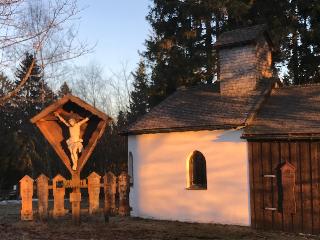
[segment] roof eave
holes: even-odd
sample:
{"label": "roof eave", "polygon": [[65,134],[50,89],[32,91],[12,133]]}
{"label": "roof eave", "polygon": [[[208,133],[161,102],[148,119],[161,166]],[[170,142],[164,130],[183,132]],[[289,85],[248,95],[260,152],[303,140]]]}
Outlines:
{"label": "roof eave", "polygon": [[315,132],[313,133],[245,133],[240,137],[243,139],[245,139],[249,141],[262,140],[308,140],[320,140],[320,133]]}
{"label": "roof eave", "polygon": [[219,44],[214,44],[213,48],[217,50],[224,49],[234,47],[239,47],[244,45],[253,44],[257,43],[257,40],[255,39],[249,39],[251,40],[240,41],[229,43],[221,44],[217,43]]}
{"label": "roof eave", "polygon": [[[233,47],[237,47],[249,44],[256,44],[258,41],[258,36],[257,36],[254,38],[241,41],[237,41],[229,43],[220,43],[219,40],[213,45],[214,49],[218,50],[221,49]],[[266,29],[262,30],[260,34],[257,35],[263,36],[268,43],[271,50],[271,51],[275,51],[275,47],[272,41],[268,30]]]}
{"label": "roof eave", "polygon": [[232,124],[216,125],[196,126],[179,127],[165,128],[160,128],[148,129],[130,130],[123,131],[118,134],[122,135],[133,135],[152,134],[162,133],[179,132],[196,131],[215,130],[222,130],[235,129],[245,127],[245,123],[241,123],[243,124]]}

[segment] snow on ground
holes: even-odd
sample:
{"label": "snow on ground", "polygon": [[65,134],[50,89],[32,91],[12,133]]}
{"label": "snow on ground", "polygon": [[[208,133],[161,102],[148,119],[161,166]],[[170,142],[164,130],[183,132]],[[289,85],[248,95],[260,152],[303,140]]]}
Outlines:
{"label": "snow on ground", "polygon": [[21,200],[2,200],[4,201],[0,201],[0,205],[16,204],[21,204]]}

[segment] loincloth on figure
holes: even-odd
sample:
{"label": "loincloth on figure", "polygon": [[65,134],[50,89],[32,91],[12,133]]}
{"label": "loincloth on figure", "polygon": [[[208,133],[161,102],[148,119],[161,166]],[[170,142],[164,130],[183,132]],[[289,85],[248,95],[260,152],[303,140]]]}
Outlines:
{"label": "loincloth on figure", "polygon": [[78,150],[80,153],[82,150],[83,146],[82,142],[84,141],[81,139],[80,139],[77,141],[75,141],[70,138],[66,141],[66,142],[68,146],[69,149]]}

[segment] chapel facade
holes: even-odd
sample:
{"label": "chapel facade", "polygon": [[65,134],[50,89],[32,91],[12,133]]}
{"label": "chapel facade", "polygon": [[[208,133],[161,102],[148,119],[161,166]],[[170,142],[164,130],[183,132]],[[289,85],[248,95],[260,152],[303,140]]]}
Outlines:
{"label": "chapel facade", "polygon": [[284,87],[272,69],[272,57],[273,45],[265,25],[258,25],[222,33],[214,46],[219,56],[219,79],[211,85],[201,85],[178,90],[129,127],[125,132],[128,136],[129,173],[132,178],[130,201],[133,216],[160,219],[197,222],[211,222],[252,226],[258,228],[315,233],[320,232],[319,185],[320,89],[318,85]]}

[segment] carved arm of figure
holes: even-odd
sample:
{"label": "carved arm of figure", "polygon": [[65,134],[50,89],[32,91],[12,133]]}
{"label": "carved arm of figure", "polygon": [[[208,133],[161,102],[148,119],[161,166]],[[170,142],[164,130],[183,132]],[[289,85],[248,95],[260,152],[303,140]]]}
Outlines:
{"label": "carved arm of figure", "polygon": [[61,116],[58,112],[54,112],[54,114],[57,118],[58,116],[58,119],[62,122],[68,127],[70,127],[70,124],[63,118]]}
{"label": "carved arm of figure", "polygon": [[86,118],[78,122],[78,123],[80,126],[90,120],[89,119],[87,116]]}

